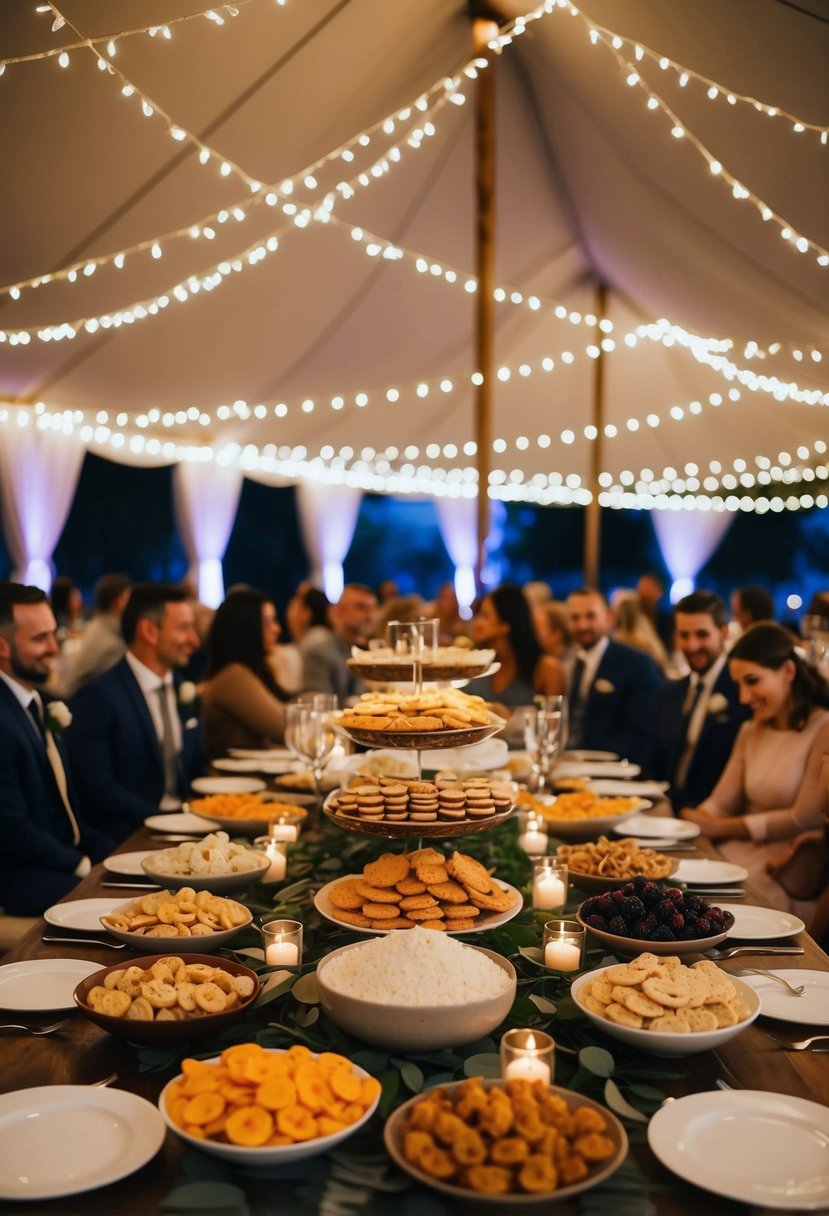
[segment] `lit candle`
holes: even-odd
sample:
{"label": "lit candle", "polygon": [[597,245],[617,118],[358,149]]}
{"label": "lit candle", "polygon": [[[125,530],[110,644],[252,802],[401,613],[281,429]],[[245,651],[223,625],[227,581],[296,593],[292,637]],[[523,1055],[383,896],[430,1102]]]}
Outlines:
{"label": "lit candle", "polygon": [[279,882],[285,879],[287,868],[287,858],[285,853],[279,846],[278,841],[269,841],[265,851],[270,863],[269,868],[264,878],[264,882]]}
{"label": "lit candle", "polygon": [[290,920],[275,920],[262,925],[264,957],[267,964],[295,967],[302,962],[302,951],[303,929],[301,922]]}
{"label": "lit candle", "polygon": [[532,907],[541,910],[549,910],[563,907],[567,898],[567,866],[553,858],[545,858],[534,860],[534,867],[532,893]]}
{"label": "lit candle", "polygon": [[296,966],[299,962],[299,948],[294,942],[285,940],[280,936],[277,940],[266,946],[266,962],[270,965],[279,965]]}
{"label": "lit candle", "polygon": [[564,939],[552,940],[547,943],[544,954],[544,962],[547,967],[562,971],[578,970],[581,962],[581,951],[579,946]]}
{"label": "lit candle", "polygon": [[280,818],[278,821],[270,825],[270,839],[288,843],[295,843],[298,839],[298,829],[297,825],[288,823],[284,818]]}
{"label": "lit candle", "polygon": [[528,815],[525,832],[519,836],[518,841],[520,847],[529,855],[542,855],[546,853],[548,842],[548,835],[542,829],[541,822],[533,815]]}
{"label": "lit candle", "polygon": [[509,1081],[517,1080],[540,1081],[546,1084],[550,1084],[552,1079],[551,1067],[544,1059],[540,1058],[539,1049],[536,1045],[535,1037],[531,1033],[526,1040],[526,1045],[522,1048],[516,1049],[516,1055],[505,1065],[504,1078]]}

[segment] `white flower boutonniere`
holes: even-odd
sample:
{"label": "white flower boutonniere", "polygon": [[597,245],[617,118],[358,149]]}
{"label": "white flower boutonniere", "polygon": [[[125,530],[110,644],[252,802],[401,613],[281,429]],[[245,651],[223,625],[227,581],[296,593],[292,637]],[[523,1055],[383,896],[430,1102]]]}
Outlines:
{"label": "white flower boutonniere", "polygon": [[729,703],[724,694],[715,692],[709,699],[706,711],[708,715],[721,715],[729,709]]}
{"label": "white flower boutonniere", "polygon": [[193,704],[198,698],[199,694],[197,685],[191,681],[183,681],[178,689],[178,701],[181,706],[188,706]]}
{"label": "white flower boutonniere", "polygon": [[616,691],[614,684],[608,680],[603,678],[595,680],[593,687],[597,693],[606,694],[610,694]]}
{"label": "white flower boutonniere", "polygon": [[64,729],[69,727],[72,721],[73,715],[64,702],[55,700],[47,703],[46,710],[46,727],[53,734],[58,734]]}

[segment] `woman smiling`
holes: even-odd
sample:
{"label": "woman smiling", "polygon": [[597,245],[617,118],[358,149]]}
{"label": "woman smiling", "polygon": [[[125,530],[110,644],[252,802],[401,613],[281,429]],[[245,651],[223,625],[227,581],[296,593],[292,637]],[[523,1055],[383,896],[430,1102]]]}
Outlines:
{"label": "woman smiling", "polygon": [[680,817],[698,823],[704,835],[716,842],[724,857],[749,869],[750,880],[774,907],[809,914],[809,906],[794,908],[791,898],[767,873],[768,862],[773,862],[777,844],[821,824],[828,793],[821,776],[824,755],[829,749],[829,684],[808,665],[795,648],[795,639],[777,623],[763,622],[750,627],[736,642],[729,657],[729,672],[739,688],[741,703],[749,708],[753,718],[742,726],[727,765],[712,794],[695,809],[684,808]]}

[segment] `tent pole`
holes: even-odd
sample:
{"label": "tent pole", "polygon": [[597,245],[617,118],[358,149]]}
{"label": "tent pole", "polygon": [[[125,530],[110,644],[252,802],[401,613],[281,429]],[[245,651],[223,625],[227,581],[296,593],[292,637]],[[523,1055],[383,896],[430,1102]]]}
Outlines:
{"label": "tent pole", "polygon": [[[476,367],[483,377],[475,392],[475,433],[478,480],[477,516],[477,539],[475,577],[477,590],[482,591],[482,574],[486,555],[485,546],[490,528],[488,489],[492,448],[492,396],[494,348],[495,178],[495,95],[494,60],[489,55],[490,65],[478,75],[476,95],[475,135],[476,244],[476,266],[478,289],[475,298]],[[472,28],[473,49],[476,55],[487,56],[487,44],[498,32],[498,24],[487,17],[473,15]]]}
{"label": "tent pole", "polygon": [[591,587],[599,587],[601,536],[601,509],[599,503],[599,476],[602,470],[604,447],[605,381],[605,357],[601,344],[604,335],[598,323],[605,319],[607,299],[607,288],[605,282],[598,282],[596,297],[596,314],[597,318],[596,343],[600,352],[595,361],[592,402],[592,423],[596,430],[596,437],[591,446],[590,477],[591,501],[586,507],[585,520],[583,571],[584,585]]}

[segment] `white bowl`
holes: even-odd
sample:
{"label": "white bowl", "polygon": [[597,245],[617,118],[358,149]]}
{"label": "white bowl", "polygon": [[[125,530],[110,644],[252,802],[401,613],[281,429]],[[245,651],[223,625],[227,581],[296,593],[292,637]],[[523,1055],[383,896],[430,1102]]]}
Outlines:
{"label": "white bowl", "polygon": [[463,1004],[410,1007],[344,995],[331,988],[325,978],[326,966],[336,958],[365,944],[354,943],[329,953],[319,961],[316,976],[323,1010],[335,1024],[364,1042],[377,1046],[413,1052],[436,1050],[468,1044],[488,1035],[506,1018],[515,1000],[517,985],[516,971],[509,961],[492,951],[480,947],[466,946],[485,955],[505,971],[510,980],[509,986],[496,996]]}
{"label": "white bowl", "polygon": [[164,850],[160,850],[140,863],[144,873],[156,883],[169,890],[178,890],[183,887],[190,887],[197,891],[207,890],[216,895],[229,895],[246,889],[263,878],[270,866],[270,859],[263,855],[261,864],[255,869],[223,875],[200,875],[166,874],[152,867],[150,863]]}
{"label": "white bowl", "polygon": [[637,799],[636,805],[629,810],[607,815],[580,818],[554,819],[555,801],[546,804],[546,799],[540,799],[545,805],[539,813],[545,831],[550,835],[568,842],[582,842],[596,839],[601,835],[606,835],[626,820],[640,814],[653,805],[649,800]]}
{"label": "white bowl", "polygon": [[582,1002],[582,995],[586,986],[594,979],[603,974],[609,968],[600,968],[580,975],[571,985],[571,994],[574,1002],[591,1023],[611,1037],[648,1054],[679,1057],[716,1049],[745,1030],[756,1018],[760,1011],[760,999],[752,987],[731,974],[727,975],[737,990],[737,994],[749,1009],[749,1017],[735,1025],[708,1031],[694,1031],[683,1033],[637,1029],[619,1025],[587,1009]]}
{"label": "white bowl", "polygon": [[213,953],[229,943],[235,936],[252,923],[252,914],[246,909],[247,919],[240,925],[227,930],[220,930],[199,936],[183,937],[162,937],[146,936],[140,933],[119,930],[106,923],[106,916],[121,913],[128,913],[134,909],[137,900],[131,900],[117,906],[100,918],[101,924],[108,934],[131,949],[140,953],[165,955],[175,953],[177,949],[196,950],[201,953]]}
{"label": "white bowl", "polygon": [[592,927],[583,919],[580,905],[575,917],[585,928],[588,933],[613,953],[625,957],[635,957],[645,952],[649,952],[658,956],[678,956],[682,958],[702,953],[721,944],[726,938],[731,930],[734,918],[730,914],[726,916],[726,926],[722,931],[704,938],[699,938],[682,941],[653,941],[619,935]]}
{"label": "white bowl", "polygon": [[[364,1126],[376,1110],[380,1094],[360,1119],[343,1130],[330,1135],[290,1145],[276,1146],[245,1147],[191,1136],[173,1122],[166,1108],[166,1097],[169,1086],[183,1078],[179,1075],[172,1079],[161,1092],[158,1103],[159,1109],[167,1127],[186,1144],[210,1155],[244,1167],[282,1164],[322,1154],[330,1150]],[[352,1063],[353,1074],[362,1079],[368,1078],[370,1074]],[[275,1054],[286,1054],[281,1049],[265,1049]],[[216,1063],[221,1057],[214,1057],[206,1063]]]}

